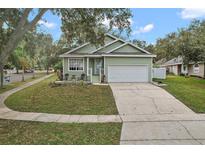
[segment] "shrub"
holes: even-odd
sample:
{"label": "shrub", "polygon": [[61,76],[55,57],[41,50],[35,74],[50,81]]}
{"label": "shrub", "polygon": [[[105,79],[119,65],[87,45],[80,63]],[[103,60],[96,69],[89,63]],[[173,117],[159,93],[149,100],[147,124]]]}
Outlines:
{"label": "shrub", "polygon": [[68,80],[69,74],[67,72],[65,75],[65,80]]}
{"label": "shrub", "polygon": [[63,75],[62,71],[58,70],[57,71],[57,75],[59,80],[62,81],[63,79]]}
{"label": "shrub", "polygon": [[80,79],[84,81],[86,80],[86,74],[84,72],[82,75],[81,73],[81,78]]}
{"label": "shrub", "polygon": [[57,70],[63,70],[63,66],[62,61],[60,61],[54,65],[54,71],[57,72]]}

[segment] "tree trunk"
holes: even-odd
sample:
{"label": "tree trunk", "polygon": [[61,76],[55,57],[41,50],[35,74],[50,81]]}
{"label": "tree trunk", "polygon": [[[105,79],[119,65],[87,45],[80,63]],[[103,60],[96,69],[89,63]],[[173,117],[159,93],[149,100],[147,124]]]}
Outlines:
{"label": "tree trunk", "polygon": [[33,73],[33,77],[31,78],[35,78],[35,65],[34,67],[35,63],[34,65],[34,60],[32,60],[32,64],[33,70],[32,69]]}
{"label": "tree trunk", "polygon": [[16,69],[16,74],[19,74],[19,69]]}
{"label": "tree trunk", "polygon": [[33,68],[33,77],[32,77],[34,80],[35,76],[35,72]]}
{"label": "tree trunk", "polygon": [[1,83],[0,87],[3,88],[4,77],[3,66],[5,65],[1,64],[0,65],[0,79],[1,77],[0,81],[1,79]]}
{"label": "tree trunk", "polygon": [[27,8],[23,13],[23,14],[16,28],[9,38],[2,50],[4,52],[0,52],[0,61],[2,64],[3,65],[7,63],[8,58],[17,46],[18,44],[22,39],[25,33],[34,28],[37,23],[48,9],[40,9],[39,13],[36,16],[31,22],[26,22],[28,21],[27,19],[29,15],[29,14],[32,10],[31,8]]}
{"label": "tree trunk", "polygon": [[22,78],[22,82],[26,81],[25,80],[24,77],[24,68],[23,66]]}
{"label": "tree trunk", "polygon": [[47,65],[47,76],[49,73],[49,67]]}

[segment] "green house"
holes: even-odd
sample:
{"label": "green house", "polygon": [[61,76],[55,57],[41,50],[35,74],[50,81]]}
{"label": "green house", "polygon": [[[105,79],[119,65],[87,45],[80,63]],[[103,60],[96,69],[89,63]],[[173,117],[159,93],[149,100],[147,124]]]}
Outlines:
{"label": "green house", "polygon": [[105,45],[101,47],[97,48],[93,45],[89,43],[86,43],[65,53],[59,56],[63,59],[63,77],[68,80],[75,79],[80,79],[84,78],[92,83],[111,82],[152,82],[152,59],[156,56],[141,48],[140,48],[133,44],[125,41],[119,38],[117,38],[109,34],[106,34],[105,41]]}

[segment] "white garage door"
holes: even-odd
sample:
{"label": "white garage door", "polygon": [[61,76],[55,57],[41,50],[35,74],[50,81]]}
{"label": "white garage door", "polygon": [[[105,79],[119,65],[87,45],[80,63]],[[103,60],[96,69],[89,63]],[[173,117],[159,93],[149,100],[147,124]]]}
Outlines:
{"label": "white garage door", "polygon": [[148,67],[144,65],[135,65],[127,66],[124,65],[120,66],[108,66],[108,82],[148,82]]}

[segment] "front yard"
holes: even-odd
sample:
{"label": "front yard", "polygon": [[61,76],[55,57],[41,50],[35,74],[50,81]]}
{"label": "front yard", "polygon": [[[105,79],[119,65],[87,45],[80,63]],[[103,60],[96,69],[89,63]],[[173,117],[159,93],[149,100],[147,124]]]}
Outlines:
{"label": "front yard", "polygon": [[22,121],[4,120],[0,119],[0,144],[27,144],[84,144],[119,144],[121,128],[121,123],[106,123],[102,124],[98,123],[71,124],[53,123],[34,122]]}
{"label": "front yard", "polygon": [[205,80],[195,77],[190,77],[186,78],[182,76],[167,76],[167,79],[161,82],[168,84],[166,85],[168,86],[162,87],[174,96],[181,101],[191,109],[196,112],[199,113],[205,113]]}
{"label": "front yard", "polygon": [[32,86],[22,90],[10,96],[6,99],[5,104],[10,108],[14,110],[20,111],[35,112],[54,113],[59,114],[70,114],[93,115],[98,115],[102,114],[103,115],[118,114],[114,98],[111,90],[109,86],[82,85],[70,85],[72,84],[61,86],[53,87],[48,84],[56,80],[56,76],[53,76],[45,80]]}

